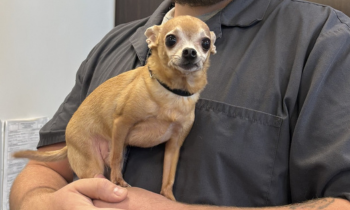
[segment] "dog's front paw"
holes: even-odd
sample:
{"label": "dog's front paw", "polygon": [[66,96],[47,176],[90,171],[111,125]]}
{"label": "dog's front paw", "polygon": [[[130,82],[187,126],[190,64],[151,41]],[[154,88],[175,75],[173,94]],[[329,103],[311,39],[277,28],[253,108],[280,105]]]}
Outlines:
{"label": "dog's front paw", "polygon": [[171,200],[176,201],[176,200],[172,191],[173,190],[163,189],[162,189],[160,193],[162,195]]}
{"label": "dog's front paw", "polygon": [[115,184],[120,186],[123,187],[131,187],[131,185],[130,185],[122,178],[113,178],[112,177],[111,182],[115,183]]}
{"label": "dog's front paw", "polygon": [[116,184],[121,186],[124,187],[131,187],[131,185],[129,185],[124,179],[120,179],[118,180],[117,180]]}

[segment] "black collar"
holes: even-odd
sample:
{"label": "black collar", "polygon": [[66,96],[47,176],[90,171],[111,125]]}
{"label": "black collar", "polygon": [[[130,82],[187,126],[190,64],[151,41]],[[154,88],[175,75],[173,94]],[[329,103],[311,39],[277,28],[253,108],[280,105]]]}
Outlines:
{"label": "black collar", "polygon": [[151,78],[155,78],[164,88],[177,95],[185,97],[192,96],[193,94],[187,91],[179,89],[172,89],[168,86],[160,81],[156,78],[154,76],[152,70],[151,71],[148,65],[148,68],[150,75]]}

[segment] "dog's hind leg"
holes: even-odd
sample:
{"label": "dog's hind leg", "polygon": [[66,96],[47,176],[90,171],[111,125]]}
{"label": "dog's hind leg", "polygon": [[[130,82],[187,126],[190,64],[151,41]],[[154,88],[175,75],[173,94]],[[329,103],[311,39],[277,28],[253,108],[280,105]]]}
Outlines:
{"label": "dog's hind leg", "polygon": [[[104,168],[105,164],[101,155],[99,151],[99,147],[95,145],[97,144],[95,140],[89,139],[82,144],[81,143],[83,138],[88,138],[82,135],[77,135],[76,138],[78,137],[80,141],[80,145],[69,144],[67,140],[68,150],[67,154],[69,162],[73,170],[79,178],[92,178],[99,174],[104,174]],[[78,141],[73,141],[76,142]]]}

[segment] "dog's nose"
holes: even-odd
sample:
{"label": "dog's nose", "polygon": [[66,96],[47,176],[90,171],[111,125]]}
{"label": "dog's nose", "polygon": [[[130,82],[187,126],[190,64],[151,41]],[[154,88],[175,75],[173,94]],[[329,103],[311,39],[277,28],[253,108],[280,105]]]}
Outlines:
{"label": "dog's nose", "polygon": [[186,48],[184,49],[182,54],[183,58],[189,59],[193,59],[197,57],[197,53],[195,49],[191,48]]}

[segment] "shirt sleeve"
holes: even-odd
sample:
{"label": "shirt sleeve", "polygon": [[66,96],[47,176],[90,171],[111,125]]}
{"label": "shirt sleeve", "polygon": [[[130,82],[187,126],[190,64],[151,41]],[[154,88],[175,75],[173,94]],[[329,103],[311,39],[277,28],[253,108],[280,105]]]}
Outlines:
{"label": "shirt sleeve", "polygon": [[290,181],[292,202],[300,202],[310,198],[329,197],[340,197],[350,200],[350,36],[349,19],[342,14],[334,11],[334,17],[328,19],[309,54],[302,73],[302,78],[299,91],[298,105],[299,115],[292,133],[293,136],[291,144],[290,157]]}
{"label": "shirt sleeve", "polygon": [[[111,77],[119,74],[124,71],[131,69],[135,62],[135,52],[129,40],[130,36],[133,35],[138,28],[144,26],[148,20],[147,18],[141,20],[135,21],[117,26],[104,36],[100,42],[96,44],[78,70],[76,76],[76,81],[74,87],[65,99],[53,117],[40,131],[40,139],[37,148],[44,146],[65,141],[65,130],[68,123],[74,113],[89,93],[94,90],[97,86]],[[144,41],[141,40],[142,44],[147,47]]]}
{"label": "shirt sleeve", "polygon": [[83,98],[82,93],[83,82],[85,69],[85,65],[87,61],[85,60],[81,65],[76,75],[76,82],[73,88],[59,108],[50,121],[41,128],[40,133],[40,139],[37,148],[61,142],[65,142],[65,130],[68,123],[71,117],[77,109],[81,103]]}

